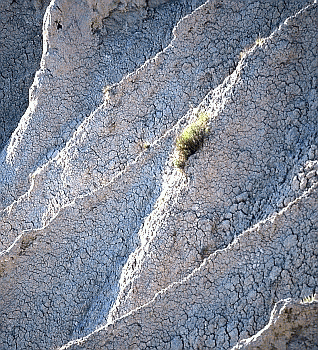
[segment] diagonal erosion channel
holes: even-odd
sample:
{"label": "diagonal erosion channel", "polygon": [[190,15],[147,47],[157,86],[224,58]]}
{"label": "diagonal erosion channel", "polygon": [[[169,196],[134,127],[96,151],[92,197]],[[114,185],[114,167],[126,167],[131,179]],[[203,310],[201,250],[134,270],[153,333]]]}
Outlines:
{"label": "diagonal erosion channel", "polygon": [[[198,108],[198,115],[204,112],[212,118],[202,149],[190,157],[180,180],[180,190],[172,172],[165,179],[163,187],[167,189],[158,200],[155,208],[139,232],[142,244],[130,257],[124,268],[120,282],[121,289],[115,305],[110,313],[109,322],[142,305],[156,293],[170,284],[185,277],[211,253],[230,244],[237,235],[261,220],[271,215],[296,198],[307,188],[317,181],[318,154],[312,151],[317,143],[316,104],[310,96],[316,93],[312,86],[317,67],[314,44],[317,34],[316,5],[304,9],[289,19],[269,37],[258,41],[253,47],[242,54],[242,58],[235,72],[206,98]],[[294,94],[283,88],[288,85],[303,87]],[[308,107],[298,114],[294,112],[300,104]],[[294,125],[298,125],[296,138],[290,139],[294,133]],[[280,67],[280,75],[277,79],[277,67]],[[285,123],[287,113],[290,122]]]}
{"label": "diagonal erosion channel", "polygon": [[317,295],[314,295],[304,299],[307,301],[300,301],[289,298],[281,300],[275,304],[268,324],[261,330],[250,338],[242,340],[234,347],[230,350],[249,350],[261,348],[265,350],[273,348],[279,348],[291,346],[295,346],[299,349],[314,349],[317,342],[318,314],[318,304]]}
{"label": "diagonal erosion channel", "polygon": [[[167,283],[161,290],[184,278],[217,248],[217,244],[211,251],[205,249],[206,239],[231,242],[235,233],[251,222],[243,213],[240,203],[265,198],[253,215],[257,218],[275,207],[267,208],[265,204],[281,198],[271,196],[275,192],[285,195],[292,179],[292,170],[283,182],[279,180],[281,173],[269,177],[267,170],[272,168],[272,162],[282,150],[282,144],[273,142],[262,148],[267,140],[281,140],[287,129],[273,128],[272,124],[281,114],[255,112],[255,107],[244,115],[247,87],[257,71],[262,76],[271,76],[270,66],[276,67],[266,57],[274,58],[274,64],[285,62],[284,80],[294,78],[292,65],[300,60],[314,64],[312,49],[304,50],[297,58],[297,45],[312,45],[314,41],[308,39],[316,32],[316,12],[304,11],[290,20],[272,37],[266,40],[262,48],[258,43],[241,61],[240,70],[232,74],[240,77],[229,92],[224,107],[216,117],[212,132],[200,152],[191,157],[185,171],[187,178],[175,170],[173,175],[164,165],[172,152],[174,135],[168,134],[152,146],[107,185],[88,195],[77,198],[58,212],[56,217],[42,230],[29,231],[1,260],[0,288],[4,296],[0,302],[1,334],[2,349],[29,347],[52,348],[61,346],[73,338],[89,333],[97,326],[106,322],[109,310],[119,293],[118,282],[127,259],[147,236],[138,233],[145,217],[153,211],[154,203],[163,190],[163,173],[171,180],[176,172],[176,201],[169,202],[166,208],[181,206],[180,200],[187,198],[179,212],[181,219],[179,224],[168,226],[158,221],[157,242],[151,246],[148,256],[156,256],[162,240],[168,248],[173,239],[182,243],[188,240],[190,249],[182,244],[162,251],[158,261],[171,263],[183,248],[190,258],[180,255],[180,265],[176,258],[173,267],[175,275],[165,275]],[[309,196],[309,205],[297,200],[286,208],[296,210],[285,220],[283,211],[276,215],[277,219],[270,228],[261,229],[246,239],[239,260],[232,248],[241,246],[242,238],[231,247],[231,256],[222,255],[217,265],[211,267],[208,278],[203,280],[196,292],[196,283],[189,279],[192,288],[184,284],[184,300],[191,300],[193,294],[199,300],[203,292],[204,304],[197,302],[189,312],[189,316],[179,313],[175,315],[162,314],[163,309],[171,310],[176,304],[169,299],[167,308],[159,304],[157,312],[139,316],[139,310],[146,310],[152,302],[131,313],[146,324],[153,315],[159,314],[158,321],[150,319],[149,332],[155,334],[154,339],[159,342],[162,337],[153,327],[163,323],[171,342],[193,342],[202,340],[194,333],[192,338],[182,338],[182,331],[176,325],[179,317],[189,330],[196,319],[196,310],[203,310],[204,318],[210,320],[209,311],[221,324],[224,320],[217,310],[225,304],[244,309],[250,297],[260,310],[250,326],[242,315],[242,325],[235,321],[235,327],[214,332],[211,324],[209,344],[224,344],[224,348],[247,333],[254,334],[258,326],[264,324],[271,299],[311,293],[312,278],[316,273],[314,247],[316,201]],[[304,125],[300,130],[299,141],[287,146],[283,151],[297,154],[300,145],[305,153],[308,149],[304,145],[311,137],[315,119],[314,104],[304,115],[294,115],[292,121]],[[286,110],[301,98],[309,98],[309,94],[301,92],[293,99],[287,101],[273,90],[263,88],[268,82],[264,80],[258,83],[263,89],[254,89],[250,101],[256,103],[265,99],[262,91],[273,91],[267,98],[275,107],[276,98],[285,101]],[[249,184],[248,180],[252,173],[261,184],[245,196],[248,187],[239,189],[245,192],[228,191],[230,184]],[[120,337],[115,340],[117,348],[127,348],[129,333],[119,324],[131,316],[115,321]],[[287,40],[299,43],[293,48],[294,59],[290,60],[290,51],[283,57],[278,44]],[[220,212],[221,227],[208,227],[209,217],[200,216]],[[304,85],[309,87],[314,66],[302,64],[307,69],[297,76],[306,77]],[[270,125],[255,148],[257,126],[263,130],[265,120]],[[225,218],[225,209],[232,200],[238,205],[231,218]],[[226,146],[231,159],[240,160],[241,168],[225,165],[229,160],[224,157]],[[257,272],[260,288],[248,295],[253,283],[250,273]],[[215,293],[207,282],[224,272]],[[155,284],[151,284],[150,294],[144,300],[158,299],[163,293],[157,293]],[[231,154],[232,146],[240,144],[233,134],[244,135],[242,147]],[[265,152],[256,154],[252,163],[246,159],[246,152],[254,149]],[[28,338],[20,331],[13,340],[10,336],[18,326],[26,330]],[[265,251],[257,250],[257,237],[262,237]],[[298,270],[294,271],[295,260],[304,255]],[[291,285],[287,291],[276,290],[276,285]],[[230,276],[223,263],[230,267],[239,261]],[[253,319],[256,307],[250,306],[248,320]],[[215,172],[212,166],[217,164],[216,159],[225,161]],[[148,272],[146,263],[138,276],[146,276]],[[226,297],[223,302],[221,290],[227,282]],[[146,338],[152,339],[146,331],[141,333],[141,342]],[[206,102],[206,107],[215,100],[213,92]],[[269,253],[274,251],[280,254],[274,262]],[[179,268],[183,263],[192,269],[188,272]],[[184,301],[180,308],[188,311],[188,302]],[[196,250],[202,260],[190,257]],[[306,225],[305,214],[312,218],[310,224]],[[181,290],[175,301],[183,301]],[[235,304],[240,293],[242,304]],[[113,341],[113,335],[105,334],[109,341]],[[264,260],[256,267],[259,255]],[[161,320],[169,319],[173,320],[165,325]],[[97,346],[106,346],[102,338]],[[309,281],[300,279],[304,275],[309,276]],[[253,124],[245,123],[241,120],[252,120]],[[256,171],[261,165],[265,173]],[[297,162],[304,162],[304,153]],[[188,193],[183,190],[188,187],[193,191]],[[155,225],[150,219],[149,229]],[[274,233],[267,240],[267,232]],[[154,268],[154,276],[161,277]],[[138,300],[138,293],[130,301]],[[170,230],[176,226],[176,235]],[[233,292],[232,284],[239,289]],[[172,217],[171,212],[167,211],[167,217]],[[215,185],[223,192],[215,191]],[[297,167],[292,159],[290,164]],[[254,250],[248,251],[251,244]],[[238,109],[236,103],[244,108]],[[296,195],[302,199],[307,196]],[[205,304],[210,306],[204,311]],[[229,135],[226,141],[223,135]],[[195,276],[196,270],[189,277]]]}
{"label": "diagonal erosion channel", "polygon": [[50,0],[22,2],[9,0],[2,0],[0,4],[0,14],[1,12],[0,25],[1,29],[0,36],[0,84],[1,88],[0,95],[0,152],[3,150],[26,110],[28,106],[29,89],[33,82],[35,73],[39,69],[42,51],[42,28],[43,16]]}
{"label": "diagonal erosion channel", "polygon": [[[271,1],[259,3],[255,6],[253,1],[231,1],[221,6],[217,2],[209,1],[181,20],[174,31],[174,39],[168,47],[154,58],[146,62],[140,69],[126,77],[109,91],[109,99],[83,122],[62,151],[53,159],[32,174],[30,190],[1,213],[2,231],[6,242],[13,242],[22,230],[40,228],[51,220],[61,208],[78,196],[89,192],[105,183],[137,156],[145,143],[151,143],[178,121],[187,111],[190,103],[197,104],[211,88],[215,88],[237,64],[240,52],[247,46],[252,44],[259,35],[266,36],[284,20],[303,5],[303,1],[291,1],[287,4],[281,0],[274,7]],[[50,26],[50,12],[48,12],[47,28],[48,38],[53,30]],[[32,128],[33,124],[31,118],[27,124]],[[52,11],[58,13],[58,9],[53,6]]]}
{"label": "diagonal erosion channel", "polygon": [[[74,337],[86,334],[105,322],[110,307],[119,293],[118,281],[127,259],[140,243],[138,233],[145,216],[151,212],[164,182],[161,177],[166,161],[171,153],[174,137],[170,134],[145,152],[113,181],[94,192],[74,200],[57,212],[57,216],[42,230],[29,231],[1,261],[1,289],[3,297],[0,301],[1,347],[5,349],[34,347],[51,348],[61,346]],[[235,234],[231,227],[238,231],[251,220],[244,216],[245,208],[238,205],[252,201],[253,196],[268,194],[253,215],[257,218],[266,213],[266,203],[270,203],[268,210],[273,210],[276,191],[281,196],[285,195],[293,175],[292,169],[279,181],[283,168],[274,176],[268,171],[281,152],[300,154],[296,163],[293,158],[288,164],[302,163],[313,137],[311,133],[315,128],[315,111],[306,89],[311,88],[311,73],[315,71],[311,36],[316,33],[317,12],[304,11],[290,20],[275,35],[253,49],[242,61],[240,79],[236,81],[224,107],[213,126],[213,133],[200,152],[194,155],[185,169],[188,178],[178,175],[177,184],[181,191],[188,185],[184,180],[192,181],[192,191],[188,196],[192,201],[185,201],[178,229],[190,243],[195,241],[191,235],[199,239],[199,244],[206,242],[197,235],[200,231],[190,226],[196,219],[184,210],[191,207],[192,213],[219,211],[222,225],[211,233],[205,221],[200,223],[201,236],[228,238],[225,234]],[[224,254],[216,266],[212,265],[207,279],[202,279],[196,294],[195,283],[189,282],[194,286],[183,285],[187,293],[179,292],[175,301],[191,300],[194,294],[199,301],[203,288],[204,305],[198,301],[189,312],[189,318],[196,322],[196,310],[202,311],[204,319],[214,318],[225,323],[216,306],[234,305],[239,295],[243,295],[242,304],[236,304],[237,309],[244,308],[250,298],[254,301],[249,309],[248,319],[256,318],[250,326],[240,312],[243,326],[235,322],[235,327],[214,332],[211,323],[210,338],[201,341],[219,344],[225,348],[246,332],[253,335],[256,328],[264,323],[266,317],[253,312],[260,306],[259,313],[266,314],[272,299],[308,293],[316,274],[314,247],[316,234],[316,199],[308,195],[309,203],[295,201],[286,208],[295,210],[286,220],[283,216],[286,211],[280,213],[271,228],[261,229],[246,241],[239,259],[232,250],[227,262]],[[196,329],[184,314],[169,315],[175,304],[169,299],[166,307],[158,306],[158,321],[151,319],[149,330],[154,337],[148,335],[146,330],[140,333],[142,343],[146,338],[160,342],[161,334],[157,336],[154,327],[171,316],[171,323],[166,324],[170,342],[185,341],[191,347],[197,341],[201,342],[200,334],[183,339],[176,324],[180,318],[189,330]],[[283,139],[282,134],[290,135],[289,126],[273,128],[274,123],[281,114],[271,113],[277,99],[284,101],[286,113],[306,98],[310,109],[299,115],[290,114],[291,122],[303,125],[296,141],[290,137]],[[286,66],[281,79],[295,79],[300,76],[305,90],[298,92],[294,100],[269,88],[271,69],[277,65]],[[114,340],[117,348],[126,348],[130,332],[118,325],[119,338]],[[220,284],[214,294],[208,283],[225,270],[220,282],[228,293],[223,302]],[[248,109],[243,103],[246,99],[247,93],[250,101],[264,108],[260,101],[272,101],[265,114],[254,108]],[[258,83],[262,88],[254,87],[252,95],[247,87],[256,73],[265,78]],[[187,264],[192,261],[199,267],[209,250],[200,250],[203,246],[194,246],[202,255],[201,261],[179,259]],[[225,210],[232,199],[237,205],[232,218],[225,218]],[[262,185],[248,190],[249,178],[253,173]],[[300,59],[305,70],[295,76],[293,67]],[[248,295],[254,277],[259,279],[260,288]],[[238,258],[239,262],[230,277],[223,263],[231,268]],[[256,236],[263,239],[265,253],[257,250],[258,242]],[[244,183],[247,187],[228,191],[230,183],[238,185]],[[287,50],[277,44],[285,42],[297,42]],[[228,165],[231,159],[240,160],[241,168]],[[215,172],[210,164],[217,164],[216,159],[225,161]],[[297,45],[308,45],[298,58]],[[272,251],[278,251],[279,255],[274,262],[269,258]],[[212,196],[201,203],[197,199],[205,193]],[[153,316],[140,315],[142,325]],[[157,236],[164,240],[163,232],[170,232],[164,226]],[[257,130],[263,131],[264,137],[256,140]],[[253,163],[245,156],[254,150]],[[256,266],[259,255],[266,266]],[[157,300],[162,293],[157,294],[152,284],[153,297]],[[291,285],[287,292],[282,292],[281,285]],[[296,257],[300,263],[299,270],[294,271]],[[182,311],[189,309],[186,301],[181,306]],[[149,311],[147,305],[131,314],[136,315],[141,309]],[[311,218],[311,223],[306,225],[305,214]],[[272,95],[266,97],[262,91],[272,91]],[[115,322],[116,326],[128,318],[128,316]],[[243,145],[232,153],[233,145]],[[234,135],[244,135],[243,139],[235,139]],[[149,255],[159,248],[153,245]],[[238,275],[240,280],[226,281]],[[113,341],[113,335],[106,335],[109,341]],[[232,285],[237,286],[238,292],[232,291]],[[284,140],[286,147],[275,140]],[[274,233],[267,241],[267,232]],[[20,332],[14,332],[17,327],[26,331]],[[232,156],[230,160],[219,155]],[[222,191],[213,191],[217,185]],[[186,220],[187,231],[182,229]],[[177,280],[185,271],[180,270]],[[264,173],[257,171],[262,165]],[[244,124],[242,120],[254,121]],[[161,253],[168,257],[167,250]],[[301,276],[310,276],[304,281]],[[248,251],[251,244],[254,251]],[[174,264],[177,272],[180,266]],[[204,311],[205,304],[210,306]]]}
{"label": "diagonal erosion channel", "polygon": [[[158,145],[153,145],[151,150],[143,153],[136,163],[129,166],[110,183],[91,194],[75,200],[68,206],[62,208],[54,220],[43,229],[28,231],[1,259],[0,291],[4,297],[0,300],[1,340],[1,349],[11,349],[14,341],[8,336],[18,324],[28,331],[28,340],[34,347],[47,348],[56,348],[75,336],[85,335],[93,330],[100,324],[105,323],[110,306],[114,303],[118,293],[118,282],[122,268],[128,257],[139,246],[139,238],[137,234],[143,219],[151,210],[154,200],[159,196],[161,189],[161,172],[175,136],[169,136]],[[20,348],[27,348],[29,344],[21,332],[15,340]],[[8,313],[14,313],[15,317],[11,320],[7,317]]]}
{"label": "diagonal erosion channel", "polygon": [[[268,323],[271,309],[277,301],[292,296],[301,298],[314,292],[313,288],[308,288],[305,275],[311,276],[317,285],[317,253],[314,248],[317,243],[317,187],[316,185],[269,219],[260,222],[239,236],[231,245],[210,255],[202,264],[183,280],[172,284],[158,293],[149,302],[107,325],[98,329],[87,337],[71,342],[64,346],[60,350],[70,349],[74,350],[85,349],[122,349],[129,346],[133,349],[142,348],[145,344],[155,346],[159,350],[179,345],[187,348],[204,347],[222,349],[229,349],[241,339],[254,334]],[[309,226],[303,223],[302,216],[308,216],[312,219]],[[278,266],[276,261],[282,261]],[[298,256],[302,256],[301,262]]]}
{"label": "diagonal erosion channel", "polygon": [[30,102],[29,107],[11,138],[8,147],[2,152],[0,171],[0,207],[5,208],[30,188],[29,175],[52,158],[62,149],[83,120],[93,112],[102,102],[104,88],[118,82],[129,73],[134,71],[148,59],[164,49],[171,41],[173,28],[180,19],[200,5],[203,1],[174,0],[170,1],[129,1],[124,5],[117,1],[107,0],[89,1],[83,0],[79,1],[53,0],[48,7],[44,18],[43,35],[44,44],[41,65],[30,91]]}

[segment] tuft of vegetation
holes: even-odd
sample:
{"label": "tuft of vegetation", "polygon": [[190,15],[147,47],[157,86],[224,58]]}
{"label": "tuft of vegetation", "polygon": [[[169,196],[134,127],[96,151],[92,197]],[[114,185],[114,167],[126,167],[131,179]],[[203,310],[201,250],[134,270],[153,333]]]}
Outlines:
{"label": "tuft of vegetation", "polygon": [[150,147],[150,143],[149,142],[145,142],[143,145],[144,150],[145,149],[149,149]]}
{"label": "tuft of vegetation", "polygon": [[189,157],[195,153],[200,149],[207,134],[209,130],[207,124],[209,119],[208,114],[204,111],[198,112],[197,118],[194,122],[187,126],[183,131],[177,138],[176,143],[177,157],[174,161],[174,165],[179,168],[184,168],[185,164]]}
{"label": "tuft of vegetation", "polygon": [[255,43],[257,46],[261,46],[262,47],[265,43],[265,38],[263,38],[259,36],[256,40]]}
{"label": "tuft of vegetation", "polygon": [[261,47],[266,43],[265,38],[258,36],[258,38],[256,39],[254,44],[251,44],[244,48],[243,51],[240,52],[239,57],[240,61],[248,52],[248,51],[252,49],[254,45]]}
{"label": "tuft of vegetation", "polygon": [[141,152],[145,150],[148,150],[151,146],[151,144],[147,141],[143,142],[145,141],[139,140],[137,143],[140,153]]}
{"label": "tuft of vegetation", "polygon": [[306,304],[311,303],[317,300],[316,297],[316,295],[312,295],[305,297],[301,302],[302,304]]}

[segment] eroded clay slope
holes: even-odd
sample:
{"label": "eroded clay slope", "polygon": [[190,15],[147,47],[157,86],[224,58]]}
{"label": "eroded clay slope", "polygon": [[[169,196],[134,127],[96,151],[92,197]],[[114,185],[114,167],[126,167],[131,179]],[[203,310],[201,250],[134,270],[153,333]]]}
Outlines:
{"label": "eroded clay slope", "polygon": [[[317,206],[318,202],[317,101],[317,3],[272,1],[258,2],[250,1],[210,1],[182,19],[174,31],[174,38],[169,46],[134,72],[110,88],[106,101],[84,120],[60,152],[32,174],[30,190],[1,213],[0,300],[0,349],[54,349],[58,348],[109,349],[143,348],[172,349],[203,347],[228,349],[241,340],[254,335],[268,324],[271,310],[278,300],[290,297],[301,298],[316,292],[317,284]],[[190,157],[183,171],[173,166],[176,136],[201,113],[208,115],[209,131],[200,150]],[[91,35],[101,38],[107,28],[107,38],[116,38],[110,30],[112,19],[124,16],[118,8],[113,17],[96,16],[86,39],[89,46]],[[76,19],[88,20],[74,2],[65,2],[74,18],[50,23],[58,31]],[[31,139],[43,125],[33,126],[32,118],[27,122],[31,132],[21,132],[21,140]],[[82,336],[88,336],[80,343],[66,343]],[[81,77],[90,87],[93,82],[82,73]],[[75,109],[86,103],[82,89],[83,101],[79,99]],[[194,112],[189,102],[200,105]],[[82,46],[71,55],[74,61]],[[51,11],[60,11],[53,1]],[[51,120],[42,118],[48,129]],[[64,70],[62,61],[54,68]],[[55,54],[48,49],[48,61]]]}
{"label": "eroded clay slope", "polygon": [[[153,152],[144,153],[139,162],[126,169],[126,172],[116,177],[113,182],[91,195],[80,198],[62,210],[54,220],[45,229],[25,232],[11,249],[2,256],[0,266],[1,275],[0,282],[0,316],[1,322],[0,335],[1,349],[13,349],[16,345],[17,349],[36,348],[53,349],[72,339],[89,333],[101,324],[105,324],[110,308],[115,301],[119,291],[118,281],[120,277],[122,268],[129,256],[139,245],[138,231],[142,223],[143,217],[149,214],[154,198],[159,196],[161,188],[160,174],[162,161],[167,157],[167,151],[173,142],[171,136],[167,141],[167,145],[161,144],[154,148]],[[157,182],[153,182],[153,178],[157,178]]]}
{"label": "eroded clay slope", "polygon": [[186,278],[157,293],[151,301],[117,320],[113,323],[96,331],[81,341],[69,344],[60,349],[150,349],[186,349],[205,348],[228,349],[234,346],[238,341],[256,333],[268,323],[271,310],[278,300],[292,296],[299,298],[310,295],[317,284],[318,260],[317,252],[318,208],[318,195],[317,186],[314,187],[277,214],[241,234],[229,247],[215,252]]}
{"label": "eroded clay slope", "polygon": [[[209,1],[180,22],[174,32],[175,38],[166,49],[135,72],[124,79],[109,91],[109,99],[83,122],[66,146],[56,157],[34,173],[31,178],[31,187],[29,191],[1,213],[2,221],[8,223],[2,230],[5,234],[3,238],[3,249],[9,246],[23,229],[38,228],[48,223],[58,212],[60,208],[69,203],[79,195],[86,194],[107,182],[141,152],[145,143],[151,143],[177,122],[188,110],[191,103],[198,104],[208,91],[220,84],[223,80],[234,68],[245,48],[254,43],[258,36],[269,35],[287,17],[295,13],[304,5],[303,1],[290,1],[288,4],[282,1],[257,3],[252,1],[229,1],[224,3]],[[19,168],[18,185],[26,184],[22,177],[23,171]],[[15,180],[9,177],[10,191],[14,189]],[[19,167],[25,160],[28,164],[29,157],[24,155],[23,162],[17,159]],[[30,123],[30,128],[42,128],[38,123]],[[44,123],[50,123],[52,118],[43,118]],[[51,128],[47,137],[51,138],[54,133]],[[30,134],[29,144],[33,134],[40,134],[34,130]],[[76,104],[76,108],[82,108],[80,104]],[[41,143],[44,134],[41,130]],[[32,150],[31,160],[35,157]],[[25,153],[30,148],[24,147]],[[82,98],[84,104],[87,98]]]}
{"label": "eroded clay slope", "polygon": [[81,122],[103,102],[103,88],[119,81],[128,73],[133,71],[164,48],[171,40],[173,28],[180,19],[201,4],[201,0],[194,2],[185,0],[165,1],[129,1],[124,3],[113,0],[88,1],[52,0],[46,11],[43,28],[43,53],[40,70],[36,74],[34,82],[30,90],[30,102],[29,107],[11,138],[8,147],[2,152],[0,172],[0,205],[2,209],[10,204],[29,189],[29,174],[54,157],[65,145]]}
{"label": "eroded clay slope", "polygon": [[16,1],[8,0],[2,0],[0,4],[0,24],[1,28],[0,33],[0,152],[3,149],[28,106],[29,89],[33,81],[36,70],[40,68],[40,61],[42,53],[42,23],[45,10],[49,3],[49,0],[20,0]]}
{"label": "eroded clay slope", "polygon": [[205,140],[202,150],[190,158],[184,172],[171,172],[163,185],[164,191],[158,200],[156,208],[147,219],[139,234],[142,239],[142,245],[130,258],[124,269],[121,281],[121,292],[113,311],[113,317],[117,318],[150,300],[155,293],[186,276],[215,250],[224,248],[241,232],[286,205],[317,181],[317,95],[317,46],[314,39],[317,35],[317,10],[315,5],[291,18],[268,38],[260,39],[251,50],[246,53],[235,72],[217,89],[212,92],[197,109],[204,111],[211,117],[209,134]]}
{"label": "eroded clay slope", "polygon": [[310,296],[304,299],[310,300],[305,302],[300,302],[290,299],[283,300],[276,304],[273,311],[269,322],[264,329],[259,332],[254,336],[248,339],[243,340],[232,349],[233,350],[243,349],[246,350],[279,350],[283,349],[294,350],[305,350],[309,349],[313,350],[318,348],[318,304],[314,296]]}

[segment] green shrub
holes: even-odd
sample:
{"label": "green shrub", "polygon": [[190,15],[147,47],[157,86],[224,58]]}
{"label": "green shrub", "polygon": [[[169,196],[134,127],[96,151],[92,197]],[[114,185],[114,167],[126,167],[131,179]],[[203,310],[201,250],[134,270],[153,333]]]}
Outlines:
{"label": "green shrub", "polygon": [[198,151],[202,145],[205,137],[207,135],[208,131],[207,123],[209,118],[207,113],[203,111],[199,113],[196,120],[185,128],[176,141],[177,157],[174,161],[174,165],[179,168],[184,168],[185,164],[189,157]]}
{"label": "green shrub", "polygon": [[310,295],[306,297],[303,299],[302,299],[301,303],[304,304],[311,303],[315,301],[318,301],[318,298],[316,297],[316,293],[315,295]]}

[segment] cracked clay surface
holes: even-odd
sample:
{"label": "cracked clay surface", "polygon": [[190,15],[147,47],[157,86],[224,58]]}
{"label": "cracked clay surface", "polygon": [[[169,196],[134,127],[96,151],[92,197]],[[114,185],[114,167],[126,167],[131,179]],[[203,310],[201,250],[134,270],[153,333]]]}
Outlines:
{"label": "cracked clay surface", "polygon": [[[4,128],[8,142],[1,152],[0,181],[0,349],[86,349],[297,349],[318,348],[316,330],[318,265],[318,141],[317,116],[318,106],[317,1],[290,0],[242,1],[130,1],[52,0],[50,4],[16,1],[10,10],[19,12],[25,6],[43,16],[43,55],[34,48],[33,66],[28,68],[31,75],[37,70],[32,86],[30,80],[18,94],[22,105],[28,88],[30,93],[29,106],[22,117],[24,106],[14,117],[21,120],[13,133]],[[200,117],[206,116],[204,141],[181,169],[176,166],[176,140]],[[3,89],[7,101],[15,96],[13,92]],[[12,78],[19,69],[11,66]],[[27,42],[27,30],[20,42]]]}

